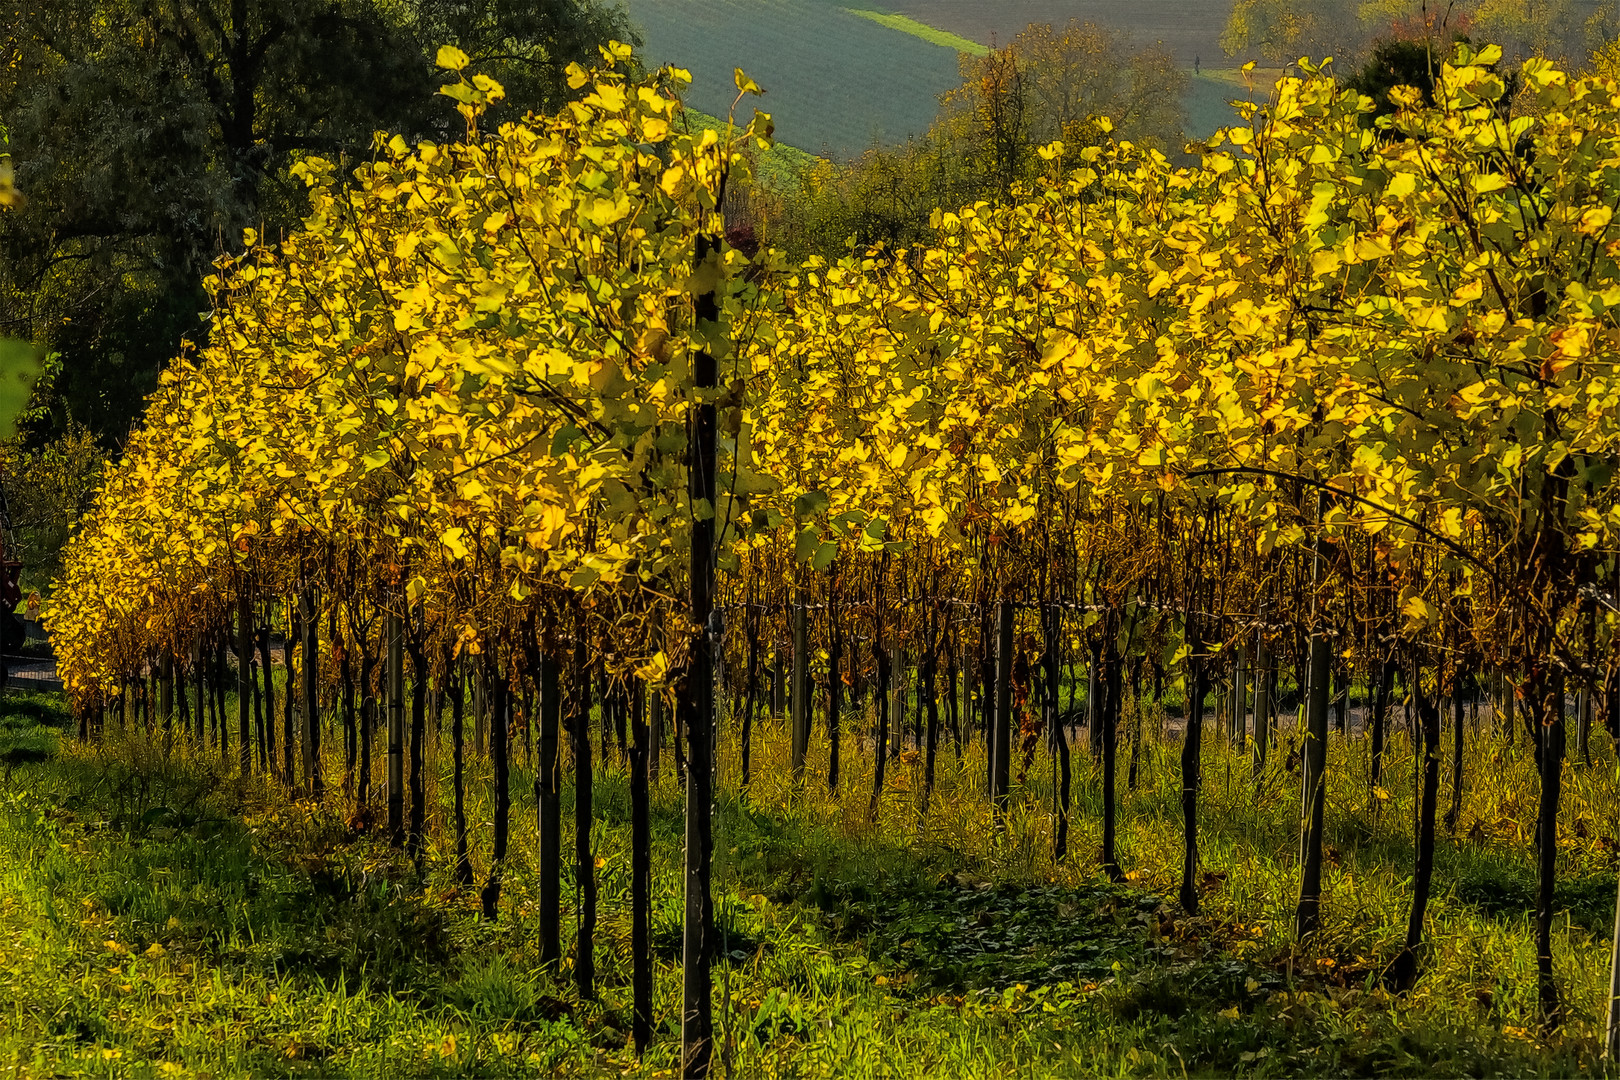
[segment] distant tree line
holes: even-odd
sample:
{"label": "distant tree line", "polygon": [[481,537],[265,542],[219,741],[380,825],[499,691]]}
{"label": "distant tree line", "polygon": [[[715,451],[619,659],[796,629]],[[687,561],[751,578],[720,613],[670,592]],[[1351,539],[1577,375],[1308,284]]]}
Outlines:
{"label": "distant tree line", "polygon": [[933,208],[967,205],[981,200],[1002,201],[1064,163],[1041,158],[1041,148],[1061,139],[1066,157],[1103,139],[1100,117],[1115,135],[1174,155],[1183,149],[1185,114],[1181,103],[1189,78],[1162,44],[1139,47],[1126,35],[1073,20],[1063,27],[1033,23],[1010,43],[983,56],[961,55],[962,84],[944,96],[938,117],[928,133],[896,146],[874,146],[851,163],[815,162],[792,183],[754,190],[746,215],[763,240],[797,255],[841,253],[852,238],[859,247],[880,241],[895,247],[916,244],[931,235],[929,220]]}

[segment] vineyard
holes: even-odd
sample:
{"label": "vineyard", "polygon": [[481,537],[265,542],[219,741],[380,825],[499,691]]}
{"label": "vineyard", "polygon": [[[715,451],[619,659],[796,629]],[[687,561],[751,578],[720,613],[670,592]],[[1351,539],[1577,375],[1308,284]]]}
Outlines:
{"label": "vineyard", "polygon": [[[152,862],[105,871],[59,938],[28,940],[82,984],[10,988],[37,1069],[414,1074],[653,1071],[737,1075],[1090,1075],[1601,1072],[1618,1022],[1607,938],[1615,916],[1620,396],[1620,85],[1461,46],[1429,99],[1408,88],[1389,116],[1316,69],[1281,81],[1185,169],[1122,140],[1044,147],[1049,178],[1010,202],[935,211],[930,245],[790,263],[724,211],[773,131],[765,114],[731,128],[687,124],[679,69],[629,76],[630,49],[614,46],[597,70],[569,69],[574,105],[490,130],[484,112],[504,91],[448,46],[439,55],[466,137],[414,146],[385,135],[352,177],[312,156],[294,167],[313,207],[302,230],[216,262],[208,344],[175,360],[69,546],[46,612],[78,742],[7,802],[0,835],[18,894],[53,906],[70,870],[117,834],[146,837]],[[74,1017],[104,996],[161,1010],[138,1039]],[[100,832],[77,821],[88,789],[117,794]],[[276,1036],[236,1037],[248,1005],[276,1015]],[[422,979],[475,953],[443,1000]],[[44,756],[1,730],[7,766]],[[737,71],[737,106],[759,88]]]}

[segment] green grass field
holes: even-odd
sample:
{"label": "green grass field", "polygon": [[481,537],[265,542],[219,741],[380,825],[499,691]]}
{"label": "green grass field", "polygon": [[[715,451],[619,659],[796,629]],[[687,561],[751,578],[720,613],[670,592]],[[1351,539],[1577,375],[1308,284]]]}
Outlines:
{"label": "green grass field", "polygon": [[[789,782],[781,725],[764,722],[750,791],[739,791],[735,740],[723,739],[716,835],[716,905],[725,940],[715,988],[723,1075],[761,1077],[1566,1075],[1596,1071],[1615,889],[1612,819],[1617,764],[1605,738],[1594,766],[1570,766],[1559,854],[1563,865],[1555,951],[1572,1019],[1553,1037],[1537,1034],[1529,907],[1534,783],[1523,738],[1510,747],[1485,728],[1456,837],[1442,837],[1425,975],[1410,997],[1391,997],[1379,980],[1404,928],[1410,859],[1410,763],[1402,737],[1393,739],[1383,801],[1368,796],[1364,741],[1332,741],[1325,931],[1303,946],[1290,936],[1299,784],[1277,759],[1260,782],[1214,730],[1206,742],[1203,915],[1189,919],[1173,903],[1180,844],[1174,747],[1143,741],[1138,789],[1127,792],[1122,749],[1120,855],[1130,881],[1110,886],[1096,874],[1097,776],[1079,747],[1071,862],[1051,862],[1050,764],[1040,756],[999,831],[979,792],[983,756],[942,747],[934,805],[922,813],[920,765],[909,751],[893,770],[877,825],[865,821],[870,757],[846,742],[846,801]],[[448,749],[430,746],[431,838],[421,872],[393,854],[340,797],[325,806],[288,802],[271,786],[221,775],[212,760],[112,732],[106,745],[79,747],[60,737],[61,710],[51,699],[7,697],[0,727],[0,1063],[15,1077],[669,1075],[674,1065],[680,898],[677,891],[681,802],[668,752],[654,804],[658,1043],[639,1073],[628,1047],[628,793],[615,754],[597,776],[600,1000],[575,1000],[568,971],[542,971],[535,956],[532,787],[521,753],[513,777],[513,851],[498,923],[479,919],[477,896],[447,878]],[[471,821],[488,822],[486,766],[473,762]],[[824,777],[825,747],[818,731],[809,775]],[[478,827],[480,874],[488,828]]]}
{"label": "green grass field", "polygon": [[936,116],[939,95],[960,83],[957,52],[899,28],[880,24],[827,0],[628,0],[627,11],[645,39],[644,55],[651,63],[672,63],[690,70],[694,78],[687,103],[712,116],[725,116],[736,94],[732,71],[741,66],[766,92],[744,105],[773,113],[779,140],[815,155],[847,159],[878,143],[894,143],[925,132]]}
{"label": "green grass field", "polygon": [[[1154,0],[1130,18],[1113,9],[1081,10],[1023,0],[987,15],[985,7],[934,0],[899,0],[882,6],[831,0],[629,0],[628,12],[644,38],[647,59],[687,67],[694,75],[689,106],[711,116],[725,116],[734,97],[733,68],[742,67],[767,91],[764,97],[743,103],[744,112],[756,107],[773,114],[779,141],[813,155],[847,160],[876,143],[895,143],[926,131],[936,116],[940,95],[960,83],[957,54],[986,55],[990,42],[1009,42],[1030,20],[1064,22],[1071,15],[1130,32],[1141,42],[1163,41],[1190,71],[1195,55],[1204,60],[1200,75],[1191,79],[1185,99],[1187,138],[1200,139],[1236,121],[1229,100],[1249,94],[1244,79],[1213,43],[1225,13],[1187,12],[1185,4]],[[1275,72],[1256,73],[1256,94],[1265,95]]]}
{"label": "green grass field", "polygon": [[848,12],[883,26],[910,34],[930,43],[975,56],[986,56],[990,50],[988,46],[918,21],[905,15],[860,8],[845,8]]}

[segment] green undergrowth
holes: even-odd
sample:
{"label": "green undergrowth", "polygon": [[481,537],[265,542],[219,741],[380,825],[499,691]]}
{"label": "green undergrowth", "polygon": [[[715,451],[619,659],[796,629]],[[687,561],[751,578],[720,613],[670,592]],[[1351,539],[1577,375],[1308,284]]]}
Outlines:
{"label": "green undergrowth", "polygon": [[[800,184],[800,176],[818,161],[814,155],[786,143],[776,142],[763,151],[750,144],[742,149],[748,157],[755,179],[764,188],[779,192],[796,192]],[[731,125],[724,120],[688,107],[683,110],[685,119],[695,132],[714,130],[723,137],[736,137],[751,120],[753,109],[746,100],[740,103]]]}
{"label": "green undergrowth", "polygon": [[[780,722],[761,721],[746,792],[731,727],[722,743],[715,835],[717,1061],[722,1075],[800,1077],[1601,1075],[1598,1036],[1615,891],[1612,813],[1617,769],[1605,737],[1593,765],[1571,764],[1560,845],[1563,870],[1555,951],[1571,1019],[1559,1034],[1536,1029],[1531,928],[1533,774],[1520,752],[1487,729],[1470,738],[1464,803],[1455,834],[1442,837],[1424,978],[1409,996],[1391,996],[1382,977],[1403,933],[1411,862],[1409,756],[1398,732],[1375,795],[1361,738],[1332,740],[1324,930],[1305,944],[1292,938],[1298,783],[1283,746],[1260,773],[1212,727],[1206,751],[1200,915],[1174,903],[1180,856],[1178,747],[1159,740],[1150,716],[1133,791],[1121,766],[1120,859],[1128,880],[1113,884],[1097,873],[1098,777],[1078,746],[1069,860],[1052,862],[1051,763],[1039,753],[999,826],[978,790],[985,765],[973,746],[940,749],[937,786],[924,813],[922,761],[910,748],[893,764],[875,823],[867,821],[871,750],[844,736],[844,799],[826,793],[826,746],[819,730],[804,782],[793,783]],[[640,1071],[630,1050],[628,786],[615,749],[595,777],[598,998],[576,996],[571,954],[557,973],[538,962],[532,773],[521,737],[513,770],[513,833],[498,922],[482,921],[476,888],[457,887],[450,873],[448,746],[428,745],[430,833],[419,865],[387,847],[372,813],[334,789],[323,805],[288,801],[273,784],[236,778],[179,739],[110,736],[87,748],[68,739],[53,699],[7,697],[0,705],[0,747],[10,779],[0,789],[0,1065],[18,1076],[342,1076],[671,1075],[676,1063],[679,980],[681,799],[668,749],[652,803],[657,1039]],[[488,764],[471,753],[469,812],[480,884],[488,867]],[[333,789],[342,788],[341,738],[331,733],[325,767]],[[564,870],[565,933],[571,939],[578,883]]]}

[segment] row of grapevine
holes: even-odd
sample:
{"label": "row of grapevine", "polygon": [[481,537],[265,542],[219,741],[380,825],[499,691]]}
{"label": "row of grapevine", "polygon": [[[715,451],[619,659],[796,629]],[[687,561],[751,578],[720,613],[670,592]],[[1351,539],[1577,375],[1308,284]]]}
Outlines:
{"label": "row of grapevine", "polygon": [[[1043,732],[1070,783],[1059,665],[1079,650],[1093,671],[1089,730],[1104,773],[1103,868],[1118,876],[1113,805],[1124,677],[1184,686],[1182,904],[1194,909],[1204,697],[1215,683],[1253,695],[1256,757],[1275,736],[1278,668],[1298,671],[1303,697],[1300,936],[1320,927],[1323,809],[1332,688],[1368,673],[1375,766],[1397,674],[1423,747],[1411,924],[1393,979],[1412,984],[1431,884],[1441,756],[1441,704],[1505,684],[1529,721],[1540,769],[1538,938],[1543,1012],[1557,1022],[1551,934],[1566,693],[1582,690],[1612,724],[1620,677],[1612,645],[1620,509],[1614,497],[1620,249],[1620,88],[1530,61],[1511,101],[1494,51],[1461,49],[1428,102],[1414,93],[1375,124],[1369,102],[1308,67],[1208,144],[1192,169],[1122,142],[1048,154],[1079,166],[1012,204],[936,212],[932,246],[788,266],[775,253],[727,243],[720,207],[770,123],[761,114],[732,142],[682,129],[679,70],[631,81],[616,47],[603,70],[570,72],[581,99],[559,115],[482,131],[483,107],[502,92],[452,48],[440,52],[469,135],[452,146],[385,141],[350,183],[315,159],[299,165],[314,207],[303,231],[220,264],[210,344],[174,364],[72,545],[48,612],[68,688],[85,716],[127,706],[142,677],[193,669],[199,731],[208,681],[222,753],[226,648],[238,659],[237,764],[245,772],[275,762],[268,611],[279,601],[302,675],[296,726],[288,682],[278,774],[321,797],[321,697],[341,699],[347,764],[363,790],[378,716],[385,714],[389,829],[419,851],[425,718],[450,702],[456,731],[459,876],[469,877],[459,769],[466,673],[476,670],[498,792],[486,912],[497,912],[513,734],[534,740],[548,958],[557,955],[562,735],[574,767],[580,880],[589,882],[592,688],[627,731],[642,837],[647,779],[668,711],[688,784],[685,1070],[709,1068],[709,811],[716,685],[747,733],[761,692],[760,625],[780,617],[776,688],[790,679],[796,773],[820,702],[837,787],[842,699],[874,694],[874,816],[889,754],[904,745],[893,687],[912,671],[927,720],[910,738],[933,762],[943,709],[960,740],[959,706],[973,709],[991,748],[986,794],[1003,809]],[[588,883],[574,973],[590,992]],[[256,693],[273,723],[249,722]]]}

